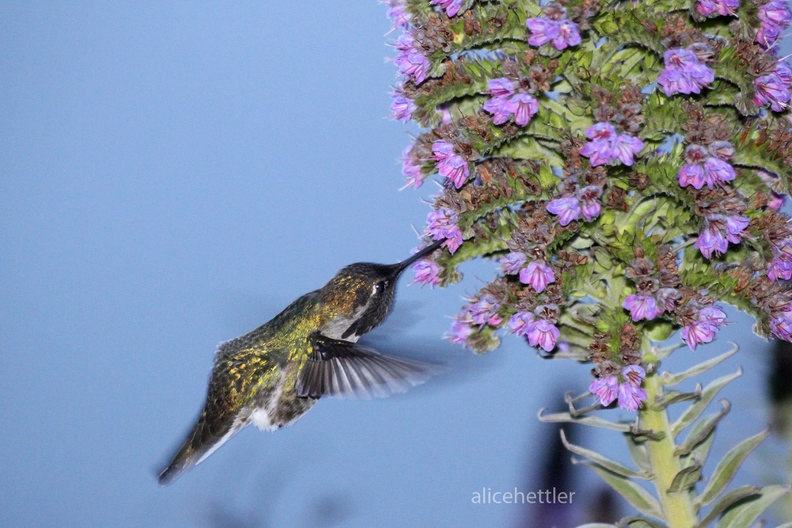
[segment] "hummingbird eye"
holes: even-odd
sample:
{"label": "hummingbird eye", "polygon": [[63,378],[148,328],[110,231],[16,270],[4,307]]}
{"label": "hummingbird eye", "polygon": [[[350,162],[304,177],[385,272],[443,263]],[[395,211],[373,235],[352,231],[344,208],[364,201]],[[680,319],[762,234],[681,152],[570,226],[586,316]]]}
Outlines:
{"label": "hummingbird eye", "polygon": [[373,290],[372,294],[374,295],[379,294],[383,292],[385,288],[385,281],[379,281],[373,286]]}

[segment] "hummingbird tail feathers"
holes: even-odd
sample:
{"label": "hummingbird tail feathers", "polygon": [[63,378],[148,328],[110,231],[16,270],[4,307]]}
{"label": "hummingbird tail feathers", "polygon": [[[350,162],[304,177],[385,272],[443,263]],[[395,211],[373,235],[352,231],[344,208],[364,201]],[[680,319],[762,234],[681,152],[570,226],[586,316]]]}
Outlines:
{"label": "hummingbird tail feathers", "polygon": [[165,486],[179,478],[182,474],[203,461],[245,426],[246,422],[238,418],[234,420],[227,420],[222,423],[209,424],[205,417],[204,412],[183,444],[176,453],[171,462],[158,474],[158,482],[159,486]]}

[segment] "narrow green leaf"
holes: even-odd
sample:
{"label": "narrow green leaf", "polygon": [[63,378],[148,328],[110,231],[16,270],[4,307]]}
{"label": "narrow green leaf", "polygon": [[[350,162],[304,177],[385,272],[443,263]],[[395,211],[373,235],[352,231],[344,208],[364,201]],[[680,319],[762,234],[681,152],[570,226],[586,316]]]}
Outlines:
{"label": "narrow green leaf", "polygon": [[590,467],[609,485],[635,508],[643,514],[651,517],[662,518],[662,510],[660,505],[654,497],[642,487],[630,480],[610,472],[596,465],[590,465]]}
{"label": "narrow green leaf", "polygon": [[638,467],[647,474],[652,474],[652,468],[647,448],[644,441],[640,441],[631,434],[628,433],[624,435],[632,459]]}
{"label": "narrow green leaf", "polygon": [[701,414],[711,402],[720,390],[729,383],[742,375],[742,368],[739,368],[737,372],[717,379],[711,383],[702,391],[701,398],[687,409],[672,426],[672,434],[676,437],[680,431],[693,423]]}
{"label": "narrow green leaf", "polygon": [[664,386],[673,386],[689,378],[697,376],[711,369],[724,361],[733,355],[738,351],[738,346],[732,342],[733,348],[725,353],[711,359],[698,364],[682,372],[675,374],[671,374],[665,371],[661,375],[661,380]]}
{"label": "narrow green leaf", "polygon": [[629,516],[631,517],[624,518],[618,521],[617,526],[622,527],[627,526],[631,528],[668,528],[668,526],[658,521],[653,520],[635,516]]}
{"label": "narrow green leaf", "polygon": [[676,474],[668,490],[668,493],[676,493],[685,492],[695,485],[701,478],[702,468],[701,464],[696,463],[681,470]]}
{"label": "narrow green leaf", "polygon": [[651,476],[643,472],[634,470],[620,463],[606,457],[594,451],[569,443],[566,438],[563,428],[560,432],[560,434],[563,445],[571,452],[587,459],[599,466],[619,476],[627,478],[638,478],[648,480]]}
{"label": "narrow green leaf", "polygon": [[742,486],[726,494],[715,504],[711,510],[698,524],[695,528],[704,528],[709,527],[711,523],[715,521],[724,511],[733,505],[749,497],[755,496],[761,491],[761,487],[757,486]]}
{"label": "narrow green leaf", "polygon": [[735,503],[726,509],[716,525],[716,528],[744,528],[749,526],[763,514],[767,508],[780,498],[791,491],[789,486],[777,486],[767,486],[761,489],[756,498],[751,498]]}
{"label": "narrow green leaf", "polygon": [[577,417],[573,416],[569,413],[563,413],[543,414],[546,409],[541,409],[538,414],[538,419],[543,422],[548,423],[572,423],[607,429],[625,433],[630,432],[630,424],[613,422],[594,416],[581,416]]}
{"label": "narrow green leaf", "polygon": [[710,435],[720,421],[727,415],[732,405],[727,400],[721,400],[723,408],[720,412],[710,415],[696,423],[688,435],[684,443],[683,443],[675,449],[675,455],[687,455]]}
{"label": "narrow green leaf", "polygon": [[696,463],[703,465],[706,461],[715,437],[715,429],[707,437],[688,454],[680,457],[681,462],[685,467]]}
{"label": "narrow green leaf", "polygon": [[767,429],[745,440],[730,450],[718,464],[713,473],[707,485],[696,501],[698,503],[702,505],[707,505],[717,498],[723,491],[732,479],[742,463],[749,453],[759,445],[771,432]]}
{"label": "narrow green leaf", "polygon": [[650,406],[652,410],[659,411],[665,410],[668,406],[673,404],[696,399],[700,397],[702,390],[701,384],[696,386],[693,392],[688,392],[670,391],[665,393],[663,397]]}

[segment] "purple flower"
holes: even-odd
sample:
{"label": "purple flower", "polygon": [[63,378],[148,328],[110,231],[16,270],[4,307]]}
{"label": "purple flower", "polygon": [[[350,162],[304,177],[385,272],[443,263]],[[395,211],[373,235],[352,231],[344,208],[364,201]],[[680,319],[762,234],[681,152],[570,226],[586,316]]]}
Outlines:
{"label": "purple flower", "polygon": [[581,211],[578,198],[571,196],[562,198],[555,199],[549,202],[546,207],[547,211],[555,215],[559,215],[559,221],[562,226],[566,226],[573,221],[579,219],[581,215]]}
{"label": "purple flower", "polygon": [[665,68],[659,76],[657,82],[663,89],[664,93],[668,96],[678,93],[688,94],[692,93],[699,94],[700,90],[714,80],[714,72],[699,61],[698,56],[693,52],[687,49],[676,48],[667,50],[664,55]]}
{"label": "purple flower", "polygon": [[538,112],[538,103],[536,99],[528,94],[522,93],[518,93],[510,97],[509,101],[513,110],[515,123],[520,126],[526,126],[534,115]]}
{"label": "purple flower", "polygon": [[396,92],[391,95],[392,100],[390,109],[392,118],[404,122],[408,122],[411,118],[413,113],[417,108],[413,101],[402,94],[402,93]]}
{"label": "purple flower", "polygon": [[756,39],[762,46],[769,47],[773,45],[779,37],[781,33],[787,26],[792,18],[792,14],[785,0],[774,0],[761,6],[758,14],[761,24],[760,28],[757,32]]}
{"label": "purple flower", "polygon": [[693,351],[699,343],[708,343],[712,341],[719,327],[725,324],[725,313],[718,307],[713,305],[706,307],[699,312],[695,323],[682,327],[682,338]]}
{"label": "purple flower", "polygon": [[529,312],[516,312],[510,319],[508,323],[508,327],[511,332],[521,336],[527,335],[529,327],[534,321],[534,315]]}
{"label": "purple flower", "polygon": [[779,60],[776,65],[774,72],[781,80],[786,86],[792,85],[792,67],[786,62],[782,60]]}
{"label": "purple flower", "polygon": [[509,96],[494,96],[485,102],[482,108],[487,112],[493,115],[493,124],[500,125],[506,123],[515,110],[514,105],[510,100]]}
{"label": "purple flower", "polygon": [[520,270],[519,275],[520,282],[530,285],[537,293],[541,293],[549,283],[555,282],[555,277],[552,269],[543,261],[537,260],[528,264],[528,266]]}
{"label": "purple flower", "polygon": [[618,135],[611,124],[606,122],[600,122],[589,127],[586,132],[586,137],[590,139],[580,150],[580,154],[588,158],[592,167],[606,164],[613,160],[619,159],[624,164],[630,167],[633,163],[633,158],[643,147],[643,142],[638,138],[627,135]]}
{"label": "purple flower", "polygon": [[526,27],[531,31],[531,35],[528,41],[531,46],[541,46],[549,42],[558,50],[562,50],[570,46],[577,46],[581,41],[578,24],[566,19],[554,20],[544,17],[537,17],[526,20]]}
{"label": "purple flower", "polygon": [[661,311],[657,306],[656,302],[653,296],[647,295],[638,295],[632,294],[627,297],[622,306],[629,311],[633,322],[639,321],[643,319],[650,320],[654,319]]}
{"label": "purple flower", "polygon": [[438,162],[437,166],[438,172],[452,182],[457,189],[461,188],[467,180],[469,173],[469,167],[467,161],[459,155],[455,154],[442,161]]}
{"label": "purple flower", "polygon": [[767,275],[771,281],[776,281],[780,279],[789,280],[792,278],[792,262],[785,261],[775,257],[768,266]]}
{"label": "purple flower", "polygon": [[403,51],[397,56],[394,62],[398,68],[399,74],[411,79],[417,84],[421,84],[426,78],[431,67],[431,63],[420,51],[411,48]]}
{"label": "purple flower", "polygon": [[711,16],[716,13],[720,15],[734,15],[739,5],[739,0],[698,0],[697,7],[697,11],[704,16]]}
{"label": "purple flower", "polygon": [[432,143],[432,147],[433,155],[434,153],[433,159],[439,162],[444,161],[455,153],[453,145],[449,142],[444,140],[438,140]]}
{"label": "purple flower", "polygon": [[634,386],[641,386],[646,374],[645,369],[639,365],[630,365],[622,368],[621,372],[622,376],[626,383],[631,384]]}
{"label": "purple flower", "polygon": [[440,283],[439,273],[441,270],[440,266],[434,262],[429,260],[421,260],[412,267],[415,272],[415,278],[411,284],[417,284],[434,286]]}
{"label": "purple flower", "polygon": [[792,341],[792,310],[788,310],[783,312],[778,312],[771,317],[769,323],[770,329],[772,334],[781,339],[788,341]]}
{"label": "purple flower", "polygon": [[517,274],[522,266],[524,265],[527,259],[526,255],[520,252],[511,252],[504,257],[500,261],[501,270],[506,274]]}
{"label": "purple flower", "polygon": [[504,320],[497,314],[500,309],[500,304],[491,294],[484,294],[479,300],[468,307],[468,310],[474,323],[480,325],[488,324],[494,326],[498,326]]}
{"label": "purple flower", "polygon": [[610,376],[606,378],[598,378],[592,381],[588,390],[593,393],[596,399],[603,407],[607,407],[609,405],[616,399],[619,388],[619,384],[617,378],[614,376]]}
{"label": "purple flower", "polygon": [[450,253],[454,253],[463,241],[462,234],[458,226],[458,214],[449,208],[441,208],[429,213],[427,220],[426,232],[432,236],[433,240],[438,240],[447,239],[443,246],[448,248]]}
{"label": "purple flower", "polygon": [[555,346],[556,341],[560,335],[559,329],[551,323],[543,319],[538,319],[529,324],[527,331],[527,339],[530,345],[534,347],[539,346],[547,352],[550,352]]}
{"label": "purple flower", "polygon": [[514,89],[513,82],[506,78],[496,78],[488,81],[488,91],[486,92],[494,97],[506,96],[514,94]]}
{"label": "purple flower", "polygon": [[460,10],[463,0],[431,0],[429,4],[438,6],[442,9],[445,9],[447,16],[450,17],[457,15]]}
{"label": "purple flower", "polygon": [[463,319],[457,318],[452,325],[451,330],[443,336],[450,339],[451,344],[460,344],[465,345],[467,339],[474,331],[467,320]]}
{"label": "purple flower", "polygon": [[629,383],[624,383],[619,385],[618,394],[618,406],[629,411],[636,411],[641,405],[642,401],[647,400],[648,396],[644,389],[639,386],[636,386]]}
{"label": "purple flower", "polygon": [[740,242],[744,231],[747,227],[749,223],[748,217],[737,216],[709,215],[706,220],[704,229],[696,240],[694,246],[699,249],[706,258],[711,258],[712,253],[725,253],[728,248],[728,243],[736,244]]}
{"label": "purple flower", "polygon": [[704,171],[704,179],[709,189],[713,189],[717,182],[724,182],[733,180],[735,177],[735,172],[733,167],[727,162],[715,157],[710,157],[705,161],[703,169]]}
{"label": "purple flower", "polygon": [[706,182],[704,176],[704,165],[687,163],[688,164],[683,165],[678,174],[679,183],[681,187],[685,187],[691,185],[698,190],[704,186]]}
{"label": "purple flower", "polygon": [[388,0],[387,5],[388,3],[387,15],[393,22],[394,27],[406,27],[412,16],[406,9],[406,5],[404,0]]}
{"label": "purple flower", "polygon": [[755,89],[755,94],[752,102],[758,106],[764,106],[769,103],[772,111],[780,111],[789,106],[791,95],[789,89],[779,75],[775,73],[771,73],[757,78],[754,83]]}

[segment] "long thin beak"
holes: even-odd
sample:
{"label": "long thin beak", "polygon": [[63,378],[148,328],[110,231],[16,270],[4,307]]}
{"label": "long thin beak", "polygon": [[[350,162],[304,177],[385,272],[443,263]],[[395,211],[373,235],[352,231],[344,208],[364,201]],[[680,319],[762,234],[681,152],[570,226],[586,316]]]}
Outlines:
{"label": "long thin beak", "polygon": [[395,275],[397,276],[403,272],[404,270],[417,261],[431,253],[441,246],[446,240],[439,240],[422,249],[418,252],[398,264],[394,265],[395,271]]}

